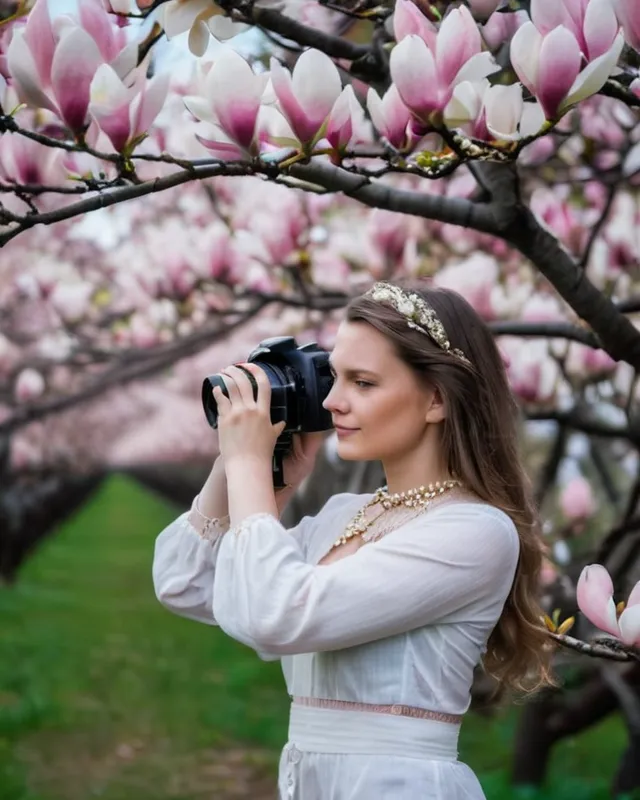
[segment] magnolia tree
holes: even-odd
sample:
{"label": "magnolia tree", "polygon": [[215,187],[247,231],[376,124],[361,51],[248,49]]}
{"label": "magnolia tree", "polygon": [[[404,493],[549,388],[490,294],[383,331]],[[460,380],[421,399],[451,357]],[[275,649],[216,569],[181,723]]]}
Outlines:
{"label": "magnolia tree", "polygon": [[[493,328],[528,425],[526,442],[550,549],[541,589],[560,671],[570,665],[576,692],[547,691],[525,707],[516,747],[515,780],[540,783],[552,744],[620,707],[629,725],[629,746],[617,773],[616,790],[640,786],[637,686],[640,682],[639,425],[640,312],[638,227],[640,8],[634,0],[470,0],[466,2],[324,2],[227,0],[81,1],[75,14],[54,15],[44,0],[1,3],[0,72],[0,326],[0,470],[3,476],[0,547],[6,552],[26,529],[42,533],[59,510],[62,488],[79,504],[105,470],[158,463],[209,465],[213,450],[198,400],[202,376],[246,354],[262,336],[289,333],[330,347],[341,308],[374,279],[413,275],[461,291]],[[176,70],[167,56],[166,40],[188,36],[188,70]],[[40,516],[16,513],[16,496],[36,498]],[[240,55],[237,34],[248,29],[256,33]]]}

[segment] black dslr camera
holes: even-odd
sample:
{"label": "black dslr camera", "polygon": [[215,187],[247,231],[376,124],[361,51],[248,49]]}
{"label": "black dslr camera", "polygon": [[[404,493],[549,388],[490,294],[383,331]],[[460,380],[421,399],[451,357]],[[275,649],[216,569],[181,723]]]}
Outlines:
{"label": "black dslr camera", "polygon": [[[277,439],[273,456],[273,478],[274,488],[282,488],[285,484],[282,459],[291,451],[293,434],[299,432],[313,432],[330,430],[333,426],[330,413],[321,406],[330,391],[333,381],[328,360],[329,354],[314,343],[298,346],[293,337],[274,337],[263,341],[250,354],[246,362],[258,364],[267,374],[271,387],[271,423],[286,421],[286,427]],[[214,386],[219,386],[227,397],[228,393],[222,375],[216,374],[206,377],[202,387],[202,401],[206,417],[211,427],[217,428],[218,417],[217,404],[212,392]],[[254,399],[257,395],[257,385],[253,376],[248,373],[253,386]]]}

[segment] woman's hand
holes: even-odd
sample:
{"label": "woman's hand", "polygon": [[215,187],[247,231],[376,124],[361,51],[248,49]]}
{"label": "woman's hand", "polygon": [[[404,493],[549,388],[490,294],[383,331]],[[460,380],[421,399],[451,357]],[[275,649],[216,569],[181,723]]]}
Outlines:
{"label": "woman's hand", "polygon": [[[213,393],[218,409],[218,425],[219,447],[226,466],[238,460],[251,460],[271,462],[276,441],[286,425],[285,421],[272,425],[270,416],[271,388],[267,374],[255,364],[244,363],[238,366],[231,366],[221,371],[229,395],[228,399],[219,387],[214,387]],[[257,396],[255,400],[253,387],[249,377],[243,370],[247,370],[254,378],[258,386]]]}

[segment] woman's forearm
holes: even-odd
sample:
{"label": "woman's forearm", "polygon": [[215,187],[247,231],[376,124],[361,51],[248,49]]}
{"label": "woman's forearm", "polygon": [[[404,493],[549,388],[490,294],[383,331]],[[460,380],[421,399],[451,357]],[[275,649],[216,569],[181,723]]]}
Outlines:
{"label": "woman's forearm", "polygon": [[[204,517],[221,519],[229,515],[228,498],[228,491],[224,464],[222,456],[217,456],[211,471],[199,494],[198,501],[198,509]],[[296,491],[295,485],[275,491],[275,497],[279,518]]]}

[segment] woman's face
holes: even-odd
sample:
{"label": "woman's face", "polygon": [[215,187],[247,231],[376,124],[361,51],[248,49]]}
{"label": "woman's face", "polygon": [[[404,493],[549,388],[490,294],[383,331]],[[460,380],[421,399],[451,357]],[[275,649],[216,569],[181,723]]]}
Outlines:
{"label": "woman's face", "polygon": [[435,412],[432,407],[436,393],[419,382],[414,373],[396,354],[389,340],[366,322],[343,322],[339,327],[334,348],[330,358],[334,380],[333,386],[323,405],[331,414],[338,438],[338,455],[345,460],[369,460],[394,461],[412,452],[421,445],[429,422],[442,420],[441,402],[436,404],[440,410]]}

